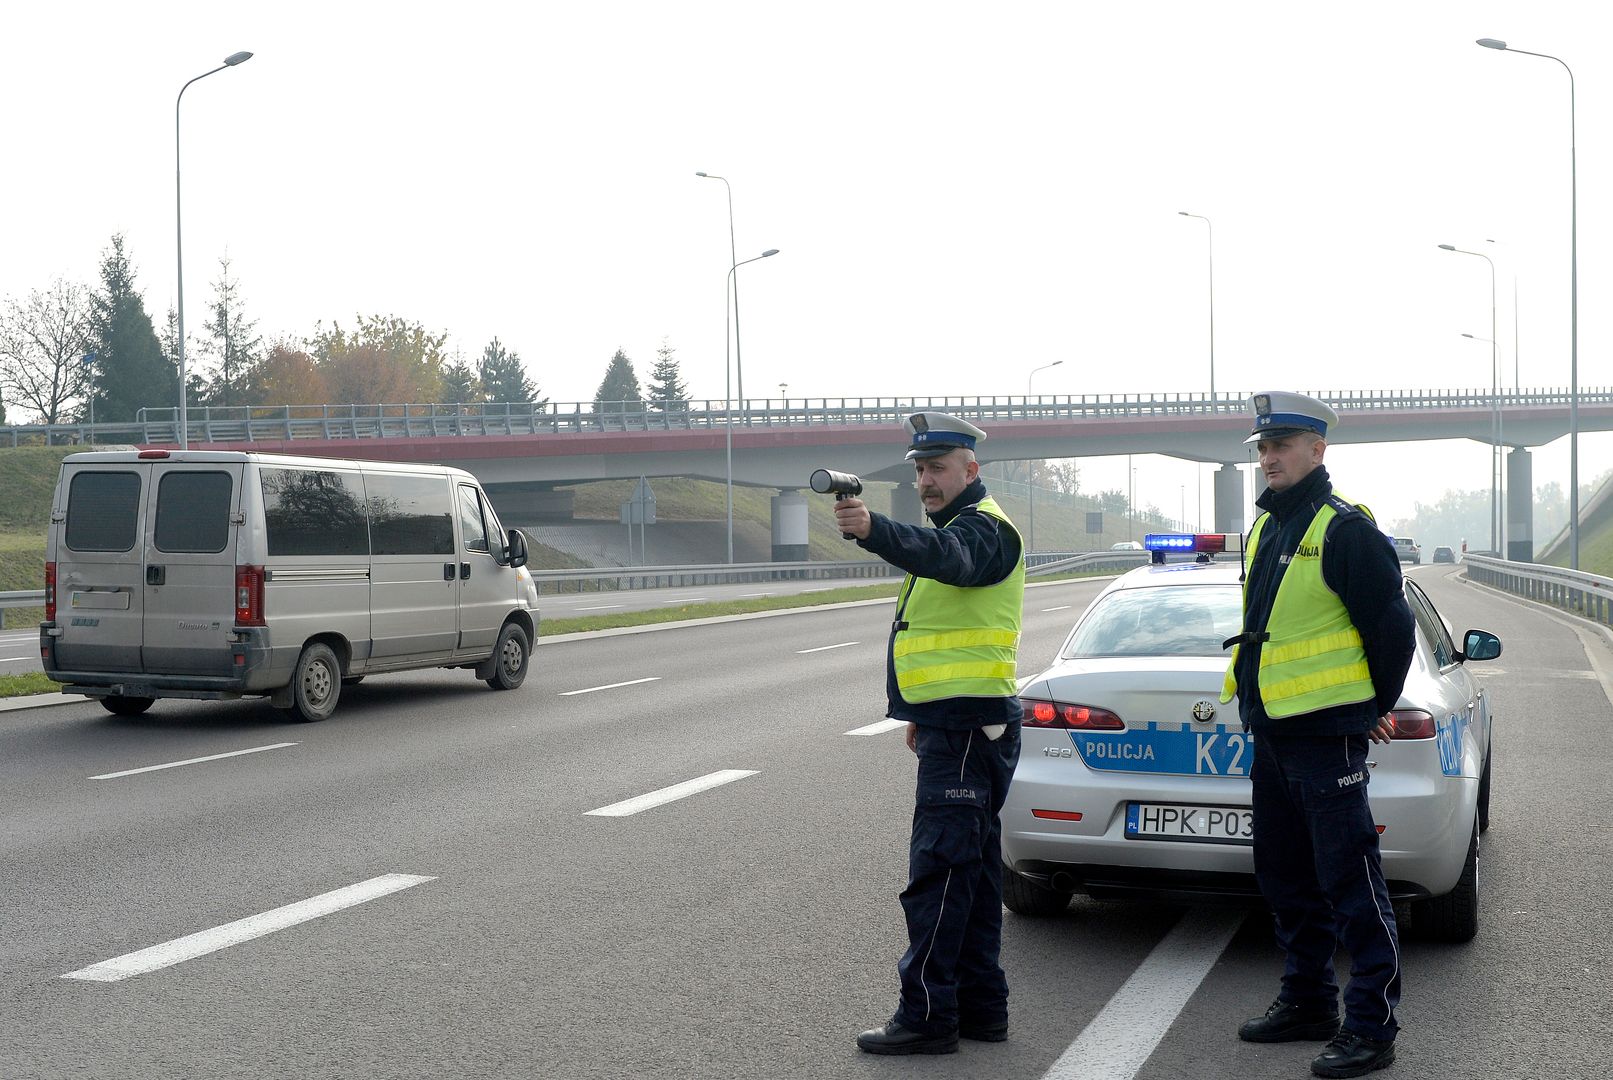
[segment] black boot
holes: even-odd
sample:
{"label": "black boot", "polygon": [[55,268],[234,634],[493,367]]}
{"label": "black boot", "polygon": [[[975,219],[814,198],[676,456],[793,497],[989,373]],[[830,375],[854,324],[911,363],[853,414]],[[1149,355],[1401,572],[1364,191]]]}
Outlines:
{"label": "black boot", "polygon": [[1309,1040],[1325,1040],[1333,1037],[1339,1031],[1340,1019],[1335,1009],[1315,1006],[1308,1008],[1285,1002],[1279,998],[1271,1005],[1263,1016],[1247,1020],[1240,1028],[1238,1034],[1241,1040],[1255,1042],[1279,1042]]}
{"label": "black boot", "polygon": [[1373,1071],[1389,1067],[1395,1061],[1395,1046],[1393,1041],[1374,1041],[1349,1030],[1340,1032],[1311,1064],[1311,1072],[1319,1077],[1338,1078],[1359,1077]]}
{"label": "black boot", "polygon": [[858,1047],[868,1053],[884,1055],[904,1055],[919,1054],[934,1055],[955,1053],[958,1048],[958,1037],[955,1032],[941,1035],[924,1034],[907,1029],[893,1019],[883,1026],[863,1032],[856,1039]]}

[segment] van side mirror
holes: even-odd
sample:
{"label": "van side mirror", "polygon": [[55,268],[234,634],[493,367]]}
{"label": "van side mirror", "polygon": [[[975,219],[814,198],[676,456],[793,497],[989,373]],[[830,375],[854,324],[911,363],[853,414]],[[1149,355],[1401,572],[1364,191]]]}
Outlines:
{"label": "van side mirror", "polygon": [[505,564],[513,568],[518,568],[527,564],[529,555],[526,541],[523,533],[515,528],[508,531],[505,553]]}
{"label": "van side mirror", "polygon": [[1501,655],[1502,647],[1500,640],[1496,635],[1480,629],[1470,629],[1465,633],[1463,649],[1459,659],[1464,662],[1469,660],[1480,661],[1496,659]]}

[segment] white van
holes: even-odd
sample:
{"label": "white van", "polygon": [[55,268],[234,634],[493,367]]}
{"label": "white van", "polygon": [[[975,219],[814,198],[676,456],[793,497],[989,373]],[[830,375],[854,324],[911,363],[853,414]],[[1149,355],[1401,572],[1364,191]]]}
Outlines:
{"label": "white van", "polygon": [[217,699],[265,695],[291,718],[322,721],[334,712],[342,687],[377,672],[429,667],[471,668],[494,689],[516,689],[525,678],[538,626],[538,602],[522,533],[503,531],[484,492],[471,474],[448,467],[214,451],[147,450],[72,454],[64,459],[53,500],[46,556],[46,620],[40,630],[44,671],[68,692],[94,696],[115,715],[141,714],[159,697]]}

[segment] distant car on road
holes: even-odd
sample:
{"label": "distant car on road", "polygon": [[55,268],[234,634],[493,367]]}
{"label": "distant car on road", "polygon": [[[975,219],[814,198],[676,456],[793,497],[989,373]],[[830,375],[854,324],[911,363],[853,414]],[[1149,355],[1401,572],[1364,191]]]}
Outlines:
{"label": "distant car on road", "polygon": [[1118,542],[1112,545],[1110,550],[1116,551],[1125,550],[1143,550],[1143,545],[1137,541],[1130,540]]}
{"label": "distant car on road", "polygon": [[1448,546],[1437,546],[1434,551],[1431,561],[1433,563],[1450,563],[1454,564],[1456,561],[1453,549]]}
{"label": "distant car on road", "polygon": [[[1159,565],[1132,570],[1108,586],[1078,620],[1049,668],[1026,681],[1020,693],[1024,709],[1022,752],[1002,817],[1006,907],[1022,915],[1061,914],[1076,891],[1111,899],[1137,895],[1252,894],[1250,736],[1243,731],[1237,706],[1218,701],[1227,660],[1221,644],[1241,629],[1240,566],[1235,556],[1220,562]],[[1393,720],[1393,740],[1374,749],[1370,804],[1381,834],[1383,869],[1392,897],[1410,900],[1414,924],[1431,939],[1466,942],[1478,928],[1478,835],[1489,825],[1491,699],[1467,663],[1499,656],[1500,641],[1477,629],[1456,640],[1423,591],[1408,580],[1404,589],[1416,623],[1416,654]]]}
{"label": "distant car on road", "polygon": [[1393,537],[1392,542],[1400,562],[1404,563],[1421,564],[1421,551],[1414,538],[1404,537]]}

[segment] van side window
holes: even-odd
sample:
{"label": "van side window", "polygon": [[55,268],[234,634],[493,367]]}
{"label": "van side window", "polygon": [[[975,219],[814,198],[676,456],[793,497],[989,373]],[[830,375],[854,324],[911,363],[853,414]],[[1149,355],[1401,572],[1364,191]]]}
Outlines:
{"label": "van side window", "polygon": [[229,519],[232,506],[233,480],[228,473],[220,471],[177,471],[164,474],[159,481],[154,536],[154,544],[158,550],[171,553],[214,553],[223,551],[229,539]]}
{"label": "van side window", "polygon": [[467,551],[489,553],[488,535],[484,520],[479,496],[476,489],[469,485],[460,485],[458,489],[460,505],[461,532],[464,538],[464,546]]}
{"label": "van side window", "polygon": [[310,469],[261,468],[260,473],[267,534],[267,554],[271,556],[317,555],[369,555],[369,535],[361,479],[359,474]]}
{"label": "van side window", "polygon": [[84,472],[75,475],[70,486],[66,518],[65,543],[69,549],[82,552],[102,551],[113,552],[129,551],[134,547],[137,536],[142,484],[140,474],[133,472]]}
{"label": "van side window", "polygon": [[452,489],[445,478],[377,473],[365,473],[371,528],[372,551],[376,555],[454,554]]}

